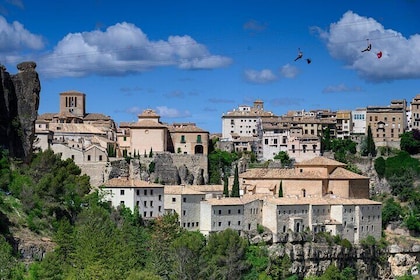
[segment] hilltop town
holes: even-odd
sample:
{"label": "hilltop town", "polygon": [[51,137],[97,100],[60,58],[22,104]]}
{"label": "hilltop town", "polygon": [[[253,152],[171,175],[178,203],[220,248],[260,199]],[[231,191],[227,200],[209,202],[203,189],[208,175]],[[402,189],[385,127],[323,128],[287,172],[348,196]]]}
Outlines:
{"label": "hilltop town", "polygon": [[[366,136],[368,126],[371,130],[376,147],[399,147],[399,134],[420,127],[417,117],[420,113],[420,95],[413,98],[409,106],[405,100],[394,100],[387,107],[370,106],[347,111],[313,110],[292,111],[280,116],[264,110],[264,102],[258,99],[251,105],[242,105],[222,115],[222,131],[221,135],[212,135],[192,122],[167,124],[160,121],[160,117],[153,109],[147,109],[138,115],[138,121],[116,124],[110,116],[86,112],[86,94],[74,90],[59,94],[59,112],[39,115],[35,123],[36,135],[35,147],[42,150],[49,149],[61,154],[63,159],[70,158],[90,176],[92,185],[99,187],[105,194],[105,199],[115,207],[122,204],[131,209],[137,208],[144,219],[153,219],[168,212],[176,212],[179,216],[181,225],[188,230],[198,230],[205,234],[230,228],[246,233],[256,231],[261,225],[270,231],[274,242],[278,239],[278,235],[289,231],[296,232],[308,230],[315,232],[327,231],[356,243],[370,235],[378,239],[381,235],[381,203],[369,199],[369,178],[344,169],[344,164],[322,156],[321,139],[328,129],[331,138],[350,139],[359,144]],[[208,185],[208,173],[207,158],[210,140],[217,137],[217,149],[230,152],[253,152],[258,161],[272,160],[279,152],[286,152],[294,162],[294,168],[266,168],[248,169],[246,164],[240,165],[240,197],[225,197],[222,185]],[[135,159],[139,162],[137,167],[155,165],[155,159],[167,155],[162,164],[172,160],[177,178],[181,168],[193,178],[197,172],[202,174],[201,180],[166,182],[160,178],[151,176],[150,172],[135,171]],[[132,159],[127,171],[112,175],[109,170],[113,163],[128,158]]]}

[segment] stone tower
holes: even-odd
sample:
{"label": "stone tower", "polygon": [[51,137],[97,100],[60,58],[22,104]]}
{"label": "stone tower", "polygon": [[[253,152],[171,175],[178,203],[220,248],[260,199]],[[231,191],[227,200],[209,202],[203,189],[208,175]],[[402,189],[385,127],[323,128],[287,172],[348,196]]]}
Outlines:
{"label": "stone tower", "polygon": [[68,91],[66,92],[60,93],[60,113],[70,113],[77,117],[83,118],[86,114],[86,110],[85,105],[86,105],[85,98],[86,100],[85,94],[80,92],[74,91]]}

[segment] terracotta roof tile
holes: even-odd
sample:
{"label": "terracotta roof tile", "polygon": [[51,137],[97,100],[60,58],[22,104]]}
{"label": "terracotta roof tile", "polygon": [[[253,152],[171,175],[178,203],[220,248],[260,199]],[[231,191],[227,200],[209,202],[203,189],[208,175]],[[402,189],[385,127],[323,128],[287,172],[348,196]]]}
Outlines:
{"label": "terracotta roof tile", "polygon": [[150,183],[151,182],[135,179],[130,179],[126,177],[122,178],[113,178],[104,183],[104,187],[113,188],[129,187],[138,188],[163,188],[164,186],[160,184]]}
{"label": "terracotta roof tile", "polygon": [[345,166],[347,165],[338,161],[327,158],[327,157],[320,156],[304,161],[300,162],[295,164],[295,166],[337,166]]}
{"label": "terracotta roof tile", "polygon": [[179,185],[165,185],[164,190],[164,194],[181,195],[185,194],[186,195],[205,195],[205,193],[193,189],[187,186]]}

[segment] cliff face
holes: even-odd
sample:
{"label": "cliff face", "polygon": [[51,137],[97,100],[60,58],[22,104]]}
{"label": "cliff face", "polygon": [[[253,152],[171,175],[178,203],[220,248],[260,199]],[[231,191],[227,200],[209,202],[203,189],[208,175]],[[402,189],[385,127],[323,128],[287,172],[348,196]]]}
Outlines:
{"label": "cliff face", "polygon": [[23,62],[17,65],[19,71],[16,75],[11,75],[7,72],[5,67],[0,65],[0,146],[9,150],[10,156],[21,159],[25,162],[29,162],[32,155],[32,146],[35,135],[35,119],[36,121],[39,105],[39,96],[41,88],[38,74],[35,70],[36,66],[36,62]]}

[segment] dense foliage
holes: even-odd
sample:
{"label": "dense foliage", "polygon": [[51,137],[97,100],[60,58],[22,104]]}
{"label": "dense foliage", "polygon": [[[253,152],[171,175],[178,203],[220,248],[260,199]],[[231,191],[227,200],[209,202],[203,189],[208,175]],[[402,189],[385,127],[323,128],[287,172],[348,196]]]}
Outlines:
{"label": "dense foliage", "polygon": [[218,149],[211,151],[208,156],[209,166],[209,184],[221,184],[222,174],[222,169],[229,173],[231,169],[233,162],[239,158],[238,154],[224,151]]}
{"label": "dense foliage", "polygon": [[404,132],[400,137],[400,149],[405,151],[412,155],[414,154],[418,154],[420,151],[420,131],[416,129],[411,130],[413,131]]}

